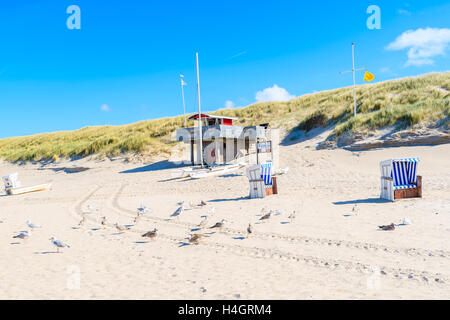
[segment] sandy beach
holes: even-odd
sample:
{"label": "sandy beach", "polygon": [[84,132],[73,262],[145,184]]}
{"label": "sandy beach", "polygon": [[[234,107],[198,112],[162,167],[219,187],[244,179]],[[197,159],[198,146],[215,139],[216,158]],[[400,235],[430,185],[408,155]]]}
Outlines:
{"label": "sandy beach", "polygon": [[[166,163],[144,164],[105,160],[76,160],[45,165],[39,164],[14,165],[6,162],[0,162],[0,175],[18,172],[23,185],[52,183],[52,190],[13,196],[0,195],[0,299],[450,299],[450,145],[389,148],[357,152],[342,150],[315,150],[315,140],[280,147],[281,167],[289,166],[289,172],[278,178],[279,194],[261,199],[248,199],[249,186],[244,170],[225,175],[196,180],[190,179],[171,179],[170,169],[164,169]],[[419,174],[423,176],[423,197],[390,202],[380,200],[380,161],[399,157],[420,157]],[[207,227],[226,218],[223,230],[199,230],[210,235],[197,245],[187,245],[187,237],[213,206],[215,211],[208,219]],[[139,222],[123,233],[118,233],[113,224],[132,225],[137,209],[142,203],[153,210],[144,214]],[[202,200],[208,203],[207,207],[187,208],[178,218],[169,219],[180,201],[198,203]],[[26,220],[42,225],[25,240],[12,238],[22,230],[27,230]],[[48,239],[52,236],[70,244],[58,254]],[[380,231],[378,225],[399,224],[407,217],[413,224],[397,226],[394,231]],[[259,221],[263,208],[281,211],[264,222]],[[69,173],[59,168],[75,166],[90,168],[83,172]],[[158,228],[157,239],[142,238],[142,233]],[[83,212],[87,212],[85,225],[78,227]],[[248,223],[253,225],[254,231],[246,240]],[[291,223],[287,217],[296,209],[296,219]],[[104,215],[108,221],[105,228],[99,223]],[[88,205],[96,207],[98,211],[88,211]],[[352,212],[355,203],[358,209]]]}

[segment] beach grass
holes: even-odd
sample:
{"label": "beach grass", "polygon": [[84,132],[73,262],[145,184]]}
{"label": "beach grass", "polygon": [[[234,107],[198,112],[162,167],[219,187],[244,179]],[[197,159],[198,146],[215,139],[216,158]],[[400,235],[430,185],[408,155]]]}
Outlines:
{"label": "beach grass", "polygon": [[[329,137],[336,138],[348,132],[365,132],[389,126],[395,126],[399,128],[407,128],[420,123],[437,123],[448,128],[450,108],[450,72],[444,73],[435,73],[383,82],[358,86],[356,91],[357,95],[358,115],[353,118],[353,87],[348,87],[304,95],[287,102],[268,102],[258,103],[242,108],[225,109],[214,112],[217,114],[238,117],[237,125],[255,125],[265,123],[291,131],[298,130],[311,130],[319,126],[335,126]],[[0,139],[0,158],[13,162],[26,161],[56,160],[60,158],[77,158],[95,154],[111,157],[127,153],[158,155],[169,154],[175,143],[169,138],[172,132],[183,126],[184,121],[182,116],[144,121],[128,125],[88,127],[73,131],[48,133],[22,137]]]}

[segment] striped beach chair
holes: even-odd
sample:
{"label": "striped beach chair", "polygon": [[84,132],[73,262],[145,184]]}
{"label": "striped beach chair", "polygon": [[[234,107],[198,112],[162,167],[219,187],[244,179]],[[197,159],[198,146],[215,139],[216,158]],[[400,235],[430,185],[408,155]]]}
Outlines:
{"label": "striped beach chair", "polygon": [[405,198],[420,197],[422,196],[422,177],[417,175],[417,170],[419,159],[417,158],[404,158],[400,159],[392,159],[380,162],[381,176],[381,198],[393,201],[397,199]]}
{"label": "striped beach chair", "polygon": [[246,169],[247,176],[249,180],[250,188],[250,198],[264,198],[265,196],[274,194],[274,182],[275,178],[272,177],[272,170],[273,166],[271,162],[259,165],[255,165]]}

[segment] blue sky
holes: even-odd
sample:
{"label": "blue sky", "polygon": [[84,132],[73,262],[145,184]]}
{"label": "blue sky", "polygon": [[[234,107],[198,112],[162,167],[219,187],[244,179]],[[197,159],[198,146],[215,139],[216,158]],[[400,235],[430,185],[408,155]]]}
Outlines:
{"label": "blue sky", "polygon": [[[186,1],[164,1],[43,0],[33,1],[1,2],[0,7],[0,31],[2,46],[0,53],[0,109],[1,115],[0,138],[46,132],[77,129],[85,126],[126,124],[143,120],[183,114],[179,75],[185,74],[187,112],[195,112],[195,52],[199,51],[202,110],[216,110],[226,105],[247,106],[258,99],[283,98],[352,85],[352,74],[340,75],[339,71],[351,69],[351,43],[356,42],[356,64],[374,73],[377,81],[450,69],[449,49],[450,5],[447,1],[300,1],[268,0]],[[81,29],[68,30],[66,8],[77,4],[81,10]],[[370,16],[366,11],[369,5],[377,5],[381,10],[381,29],[370,30],[365,23]],[[363,72],[357,74],[357,82],[362,84]]]}

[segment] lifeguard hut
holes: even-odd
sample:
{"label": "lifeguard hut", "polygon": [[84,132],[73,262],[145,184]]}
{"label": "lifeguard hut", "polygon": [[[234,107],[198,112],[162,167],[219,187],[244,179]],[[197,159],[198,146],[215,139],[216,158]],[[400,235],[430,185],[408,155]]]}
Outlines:
{"label": "lifeguard hut", "polygon": [[[260,164],[271,162],[274,168],[278,168],[279,129],[270,129],[267,124],[255,126],[241,126],[233,125],[239,118],[203,113],[197,113],[189,117],[189,120],[195,120],[196,126],[189,128],[184,128],[176,130],[176,141],[183,141],[189,158],[184,160],[190,162],[194,165],[201,165],[203,160],[203,165],[226,164],[236,159],[244,158],[248,164]],[[201,122],[201,137],[200,133],[199,118]]]}

